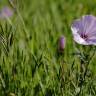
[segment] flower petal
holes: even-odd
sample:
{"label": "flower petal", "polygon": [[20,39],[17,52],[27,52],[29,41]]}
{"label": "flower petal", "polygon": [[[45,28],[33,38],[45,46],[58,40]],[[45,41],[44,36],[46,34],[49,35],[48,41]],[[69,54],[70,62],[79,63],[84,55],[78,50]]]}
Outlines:
{"label": "flower petal", "polygon": [[76,20],[75,20],[72,25],[71,28],[72,29],[74,30],[72,31],[75,35],[75,33],[79,33],[79,34],[83,32],[84,30],[84,26],[83,28],[82,22],[80,19]]}
{"label": "flower petal", "polygon": [[84,15],[86,16],[82,16],[81,19],[78,19],[74,21],[71,27],[71,28],[75,42],[80,43],[78,44],[89,45],[96,45],[96,17],[91,15]]}
{"label": "flower petal", "polygon": [[77,30],[76,29],[71,27],[71,29],[73,33],[74,41],[78,43],[79,44],[88,45],[88,44],[84,39],[79,36],[81,35],[76,32]]}
{"label": "flower petal", "polygon": [[[96,17],[91,15],[90,14],[88,19],[87,17],[88,20],[86,21],[90,21],[89,22],[89,26],[86,27],[86,34],[89,34],[87,35],[94,33],[96,30]],[[89,19],[90,19],[91,20],[89,20]]]}
{"label": "flower petal", "polygon": [[84,31],[83,29],[84,33],[86,33],[90,27],[91,23],[95,22],[94,21],[93,18],[95,17],[91,15],[85,15],[84,17],[83,15],[81,19],[83,27]]}
{"label": "flower petal", "polygon": [[96,39],[91,39],[87,40],[88,44],[91,45],[96,45]]}

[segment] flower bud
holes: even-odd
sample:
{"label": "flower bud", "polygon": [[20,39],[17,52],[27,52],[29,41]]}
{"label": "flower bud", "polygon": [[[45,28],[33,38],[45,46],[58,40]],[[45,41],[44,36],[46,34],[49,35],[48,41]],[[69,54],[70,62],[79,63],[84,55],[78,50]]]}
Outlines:
{"label": "flower bud", "polygon": [[63,36],[61,36],[58,41],[58,51],[59,53],[63,53],[65,46],[66,40],[65,42],[65,37]]}
{"label": "flower bud", "polygon": [[8,18],[12,16],[13,14],[13,10],[12,12],[11,8],[7,7],[5,7],[1,9],[0,12],[0,18]]}

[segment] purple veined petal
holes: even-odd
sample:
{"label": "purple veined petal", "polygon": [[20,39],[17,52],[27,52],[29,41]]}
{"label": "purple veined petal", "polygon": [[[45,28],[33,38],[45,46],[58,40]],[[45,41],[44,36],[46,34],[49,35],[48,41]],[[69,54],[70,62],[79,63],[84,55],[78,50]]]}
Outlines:
{"label": "purple veined petal", "polygon": [[74,20],[73,27],[78,28],[79,34],[83,34],[82,35],[86,33],[87,34],[89,27],[90,29],[90,24],[95,21],[92,19],[95,18],[91,15],[85,15],[87,16],[82,16],[82,18],[75,21]]}
{"label": "purple veined petal", "polygon": [[71,29],[73,33],[73,37],[75,42],[79,44],[88,45],[86,41],[82,38],[81,37],[79,33],[78,33],[76,28],[75,27],[71,27]]}
{"label": "purple veined petal", "polygon": [[72,30],[73,34],[77,33],[81,34],[84,30],[82,23],[83,22],[79,20],[81,19],[78,19],[74,21],[71,27],[71,28],[73,31]]}
{"label": "purple veined petal", "polygon": [[87,17],[88,20],[87,21],[89,20],[89,25],[86,29],[86,34],[89,34],[96,31],[96,17],[91,15],[89,15],[90,19],[90,21]]}
{"label": "purple veined petal", "polygon": [[91,23],[93,19],[93,16],[91,15],[85,15],[84,17],[83,15],[81,19],[84,30],[83,29],[85,35],[85,33],[86,33],[88,28],[89,28]]}
{"label": "purple veined petal", "polygon": [[[80,37],[81,36],[77,33],[73,34],[74,41],[78,43],[79,44],[88,45],[86,41]],[[72,30],[73,30],[73,29],[72,28]]]}
{"label": "purple veined petal", "polygon": [[92,31],[94,32],[90,32],[85,35],[89,36],[87,37],[90,38],[96,37],[96,30]]}
{"label": "purple veined petal", "polygon": [[92,42],[96,43],[96,39],[88,39],[88,43],[89,41]]}
{"label": "purple veined petal", "polygon": [[95,35],[88,37],[89,38],[85,41],[90,45],[96,45],[96,33]]}
{"label": "purple veined petal", "polygon": [[96,39],[96,17],[91,15],[84,15],[86,16],[82,16],[81,19],[78,19],[74,21],[71,27],[71,28],[75,42],[80,43],[78,44],[89,45],[96,45],[95,41]]}
{"label": "purple veined petal", "polygon": [[88,27],[87,29],[86,36],[87,34],[88,38],[94,37],[95,36],[96,38],[96,18],[95,18],[90,25],[89,29]]}
{"label": "purple veined petal", "polygon": [[96,39],[96,38],[95,34],[94,36],[88,37],[87,42],[88,40],[92,40]]}
{"label": "purple veined petal", "polygon": [[88,39],[87,41],[89,45],[96,45],[96,39]]}
{"label": "purple veined petal", "polygon": [[78,19],[74,21],[71,27],[72,33],[73,33],[73,37],[75,41],[76,42],[80,44],[86,44],[86,42],[83,38],[82,39],[80,35],[85,33],[83,33],[84,31],[84,27],[82,23],[82,20],[80,19]]}

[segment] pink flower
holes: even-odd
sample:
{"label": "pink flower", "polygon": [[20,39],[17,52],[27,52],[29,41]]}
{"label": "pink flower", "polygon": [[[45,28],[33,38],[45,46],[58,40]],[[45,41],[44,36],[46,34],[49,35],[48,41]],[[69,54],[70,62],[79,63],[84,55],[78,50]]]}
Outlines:
{"label": "pink flower", "polygon": [[84,16],[83,16],[79,19],[75,20],[72,25],[71,28],[75,42],[79,43],[77,44],[88,45],[96,45],[96,17],[91,15],[86,15]]}

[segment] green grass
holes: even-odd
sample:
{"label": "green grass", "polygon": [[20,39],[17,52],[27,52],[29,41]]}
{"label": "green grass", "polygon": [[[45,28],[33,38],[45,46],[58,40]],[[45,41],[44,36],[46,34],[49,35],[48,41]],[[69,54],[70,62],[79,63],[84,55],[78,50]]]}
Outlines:
{"label": "green grass", "polygon": [[[14,12],[14,16],[8,20],[0,20],[0,75],[0,96],[75,96],[77,93],[79,89],[77,85],[80,72],[79,65],[80,65],[78,56],[73,56],[72,53],[75,52],[75,48],[71,30],[70,31],[70,27],[74,19],[79,18],[83,15],[90,14],[96,15],[96,0],[41,0],[18,0],[17,4],[15,1],[14,5],[16,5],[17,11]],[[89,66],[88,76],[86,77],[86,81],[84,84],[83,89],[80,95],[81,96],[96,96],[96,63],[96,57],[95,55]],[[57,51],[58,44],[57,42],[58,38],[63,35],[66,37],[66,46],[63,55],[58,56]],[[0,0],[0,9],[4,6],[8,6],[13,7],[6,1],[8,0]]]}

